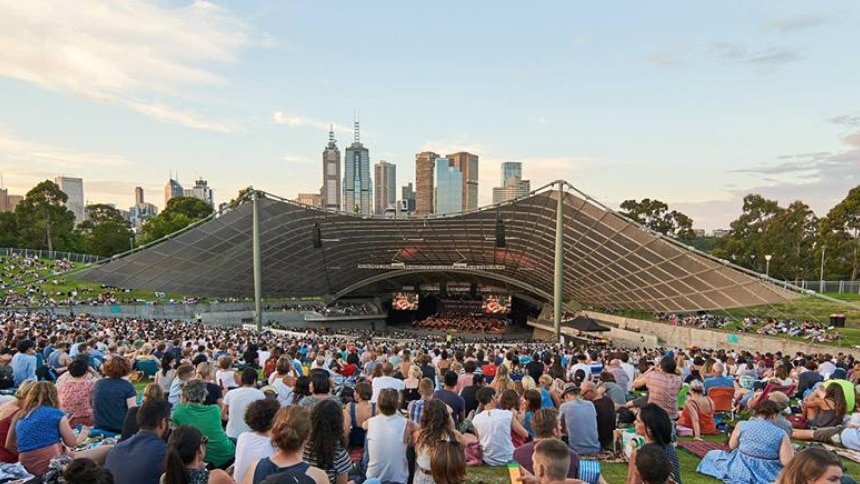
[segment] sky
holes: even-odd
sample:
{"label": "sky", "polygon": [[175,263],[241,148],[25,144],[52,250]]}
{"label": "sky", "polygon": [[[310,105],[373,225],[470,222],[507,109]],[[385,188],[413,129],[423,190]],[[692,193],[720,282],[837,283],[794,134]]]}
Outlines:
{"label": "sky", "polygon": [[86,1],[0,0],[0,172],[10,193],[23,194],[40,181],[61,175],[83,177],[86,200],[132,206],[135,185],[145,188],[147,200],[163,208],[163,188],[172,172],[188,187],[198,176],[208,180],[218,202],[229,200],[247,185],[289,198],[319,189],[328,127],[333,124],[341,151],[352,141],[352,124],[358,112],[362,139],[372,159],[396,163],[398,187],[414,180],[414,154],[428,149],[443,154],[464,150],[480,155],[480,204],[490,204],[502,161],[520,161],[533,189],[561,178],[613,209],[626,199],[656,198],[693,217],[697,229],[726,228],[740,213],[744,194],[758,193],[786,204],[800,198],[822,217],[860,181],[860,3],[853,0],[821,2],[793,1],[542,2],[531,5],[510,1],[363,2],[98,0]]}

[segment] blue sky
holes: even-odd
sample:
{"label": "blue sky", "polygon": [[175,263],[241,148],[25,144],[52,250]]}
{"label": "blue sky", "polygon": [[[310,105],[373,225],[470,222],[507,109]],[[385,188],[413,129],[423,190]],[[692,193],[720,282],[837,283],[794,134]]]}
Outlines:
{"label": "blue sky", "polygon": [[362,137],[373,159],[397,163],[398,186],[414,179],[414,154],[427,148],[444,154],[465,149],[480,154],[480,199],[488,204],[502,161],[522,161],[524,174],[536,186],[562,178],[613,208],[626,198],[656,197],[693,216],[699,229],[723,228],[740,213],[742,196],[753,191],[786,203],[802,198],[821,216],[859,182],[860,167],[860,4],[854,1],[586,2],[547,2],[526,7],[522,2],[308,2],[280,1],[182,2],[101,1],[59,2],[0,0],[0,166],[6,187],[19,194],[41,180],[61,175],[84,177],[87,200],[131,205],[134,185],[144,186],[149,200],[162,207],[164,185],[171,170],[189,186],[198,175],[209,180],[218,201],[229,199],[248,184],[287,197],[320,188],[321,156],[330,122],[337,126],[340,147],[350,143],[354,111],[360,110]]}

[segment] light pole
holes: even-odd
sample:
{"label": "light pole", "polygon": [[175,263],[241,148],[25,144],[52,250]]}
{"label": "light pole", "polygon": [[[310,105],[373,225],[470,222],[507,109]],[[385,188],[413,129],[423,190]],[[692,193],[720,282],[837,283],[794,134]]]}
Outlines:
{"label": "light pole", "polygon": [[819,292],[824,292],[824,288],[825,284],[824,281],[824,277],[825,257],[826,245],[822,244],[821,256],[820,275],[820,283]]}
{"label": "light pole", "polygon": [[769,277],[769,265],[772,258],[773,257],[772,254],[765,254],[764,257],[766,261],[766,277],[770,278]]}

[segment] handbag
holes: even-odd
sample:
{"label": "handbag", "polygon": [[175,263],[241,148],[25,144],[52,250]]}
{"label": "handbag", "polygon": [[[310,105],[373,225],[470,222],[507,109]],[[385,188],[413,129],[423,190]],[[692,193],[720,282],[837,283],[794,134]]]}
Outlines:
{"label": "handbag", "polygon": [[466,461],[466,466],[483,466],[483,450],[479,441],[469,441],[465,447],[464,450]]}

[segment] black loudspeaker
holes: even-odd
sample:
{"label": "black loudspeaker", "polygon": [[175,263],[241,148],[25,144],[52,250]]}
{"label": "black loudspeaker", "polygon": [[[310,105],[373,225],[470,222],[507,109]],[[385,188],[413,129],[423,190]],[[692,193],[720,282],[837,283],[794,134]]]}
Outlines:
{"label": "black loudspeaker", "polygon": [[312,242],[313,248],[318,249],[322,248],[321,230],[318,223],[315,223],[312,229]]}
{"label": "black loudspeaker", "polygon": [[496,219],[495,236],[495,248],[506,248],[506,243],[505,228],[504,221],[500,218]]}
{"label": "black loudspeaker", "polygon": [[845,328],[846,317],[844,314],[830,314],[830,325],[839,328]]}

